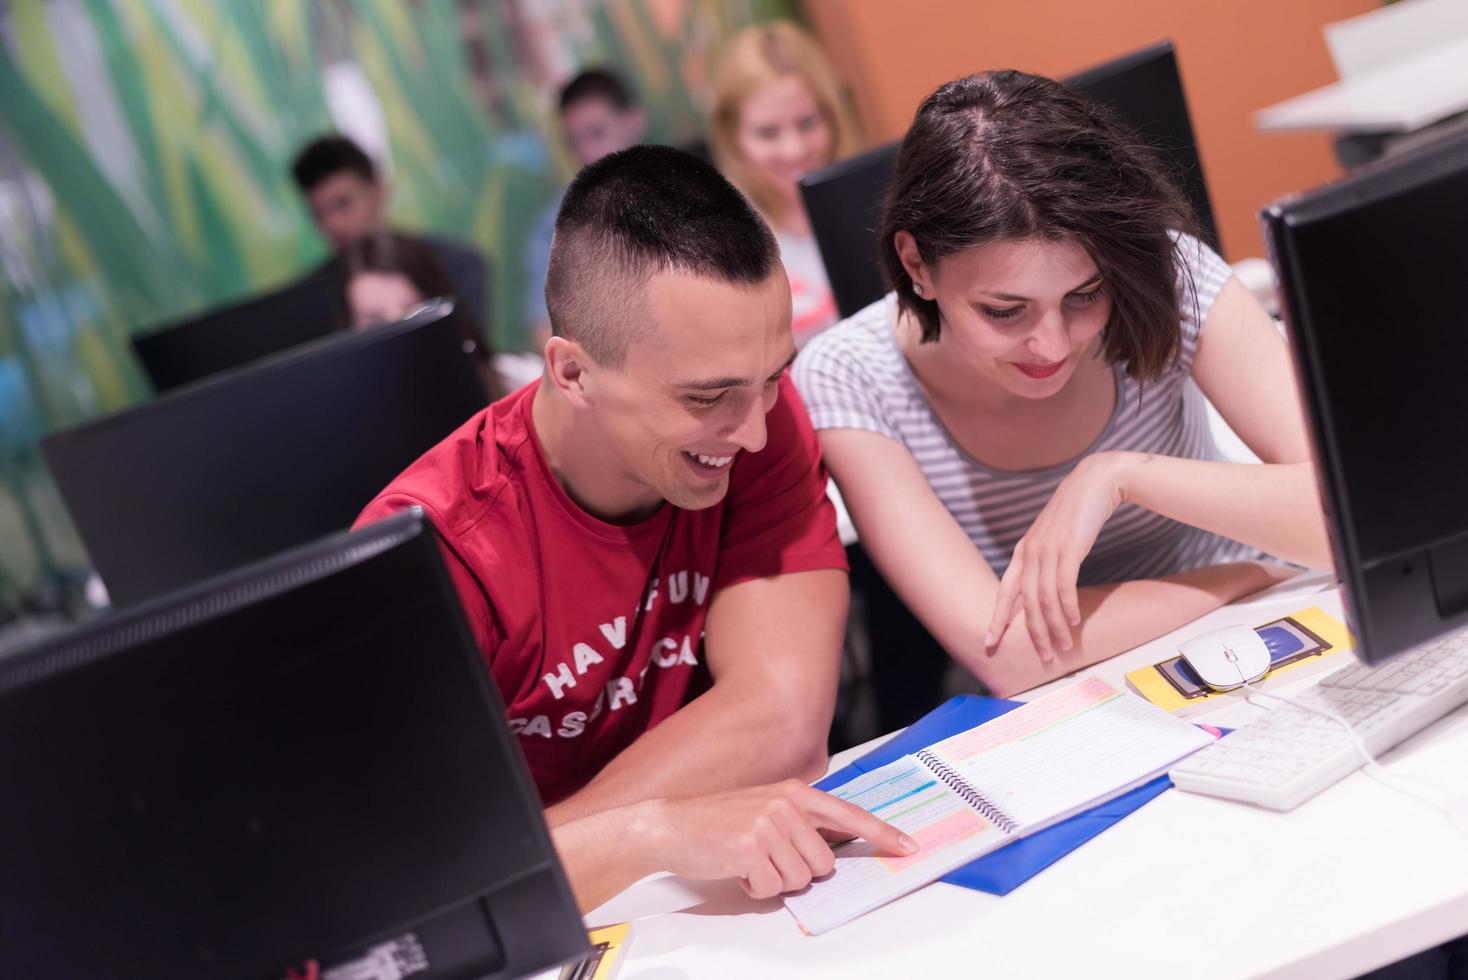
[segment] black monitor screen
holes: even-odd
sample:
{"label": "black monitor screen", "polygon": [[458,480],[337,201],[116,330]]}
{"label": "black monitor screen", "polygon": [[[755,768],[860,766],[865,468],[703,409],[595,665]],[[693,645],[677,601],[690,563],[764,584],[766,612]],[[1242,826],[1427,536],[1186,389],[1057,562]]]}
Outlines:
{"label": "black monitor screen", "polygon": [[74,523],[115,605],[139,601],[349,526],[364,506],[395,476],[487,403],[483,377],[474,358],[464,352],[461,328],[447,313],[452,304],[442,301],[407,321],[329,339],[174,393],[150,403],[46,438],[41,448]]}
{"label": "black monitor screen", "polygon": [[273,979],[312,960],[323,966],[356,962],[373,946],[388,945],[427,966],[415,979],[520,976],[584,952],[585,932],[541,815],[536,792],[465,622],[430,531],[415,513],[301,549],[151,603],[0,662],[0,977]]}
{"label": "black monitor screen", "polygon": [[1107,107],[1155,149],[1184,194],[1202,228],[1204,240],[1217,251],[1219,239],[1173,44],[1164,41],[1064,79],[1067,84]]}
{"label": "black monitor screen", "polygon": [[1271,248],[1280,275],[1286,314],[1314,430],[1338,556],[1369,658],[1378,659],[1442,630],[1468,612],[1468,455],[1462,450],[1468,429],[1468,387],[1462,375],[1468,360],[1468,320],[1461,295],[1468,278],[1468,141],[1467,137],[1380,165],[1341,183],[1276,207],[1267,217]]}
{"label": "black monitor screen", "polygon": [[315,275],[292,285],[233,306],[212,310],[194,319],[153,330],[134,339],[133,346],[157,392],[170,390],[327,336],[340,328],[340,286],[335,276]]}
{"label": "black monitor screen", "polygon": [[883,295],[885,288],[878,264],[878,240],[882,205],[900,146],[893,142],[803,177],[798,182],[838,309],[839,317],[851,316]]}

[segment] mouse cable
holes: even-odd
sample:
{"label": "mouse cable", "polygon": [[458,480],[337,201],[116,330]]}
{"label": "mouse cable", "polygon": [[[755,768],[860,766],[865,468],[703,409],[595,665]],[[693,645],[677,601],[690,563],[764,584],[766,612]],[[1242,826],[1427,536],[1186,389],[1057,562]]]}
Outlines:
{"label": "mouse cable", "polygon": [[[1266,711],[1275,710],[1253,701],[1255,695],[1266,697],[1290,704],[1302,710],[1329,718],[1341,726],[1351,740],[1363,761],[1363,767],[1367,774],[1387,788],[1432,808],[1447,818],[1459,833],[1468,836],[1468,826],[1460,809],[1445,787],[1431,780],[1391,772],[1381,765],[1352,726],[1344,717],[1324,707],[1308,704],[1295,699],[1256,688],[1246,679],[1237,659],[1230,650],[1225,653],[1239,673],[1242,687],[1250,693],[1245,699],[1247,703]],[[1432,790],[1432,796],[1405,786],[1402,782],[1415,782]]]}

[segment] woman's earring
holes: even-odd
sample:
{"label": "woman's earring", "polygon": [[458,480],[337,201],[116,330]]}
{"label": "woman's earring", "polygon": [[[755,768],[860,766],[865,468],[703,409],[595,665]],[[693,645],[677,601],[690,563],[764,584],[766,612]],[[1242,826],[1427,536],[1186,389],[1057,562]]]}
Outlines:
{"label": "woman's earring", "polygon": [[926,298],[926,294],[924,288],[921,283],[914,281],[913,280],[912,285],[913,292],[920,298]]}

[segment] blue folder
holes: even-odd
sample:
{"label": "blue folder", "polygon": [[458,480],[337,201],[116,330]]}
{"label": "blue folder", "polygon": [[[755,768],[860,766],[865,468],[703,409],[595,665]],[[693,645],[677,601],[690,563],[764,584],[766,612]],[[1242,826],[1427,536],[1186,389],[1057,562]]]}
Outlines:
{"label": "blue folder", "polygon": [[[946,882],[1002,896],[1166,790],[1172,784],[1165,774],[1118,797],[1035,834],[1014,841],[959,868],[940,879]],[[885,744],[815,784],[818,789],[831,790],[864,773],[880,767],[944,739],[989,721],[1019,706],[1022,702],[962,694],[949,700]]]}

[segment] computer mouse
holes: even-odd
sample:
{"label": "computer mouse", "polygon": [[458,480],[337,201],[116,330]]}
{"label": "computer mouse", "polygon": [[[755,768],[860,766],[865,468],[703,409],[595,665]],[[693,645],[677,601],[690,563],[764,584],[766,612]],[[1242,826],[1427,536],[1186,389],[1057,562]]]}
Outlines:
{"label": "computer mouse", "polygon": [[1265,642],[1253,629],[1243,626],[1231,626],[1210,631],[1191,638],[1178,646],[1183,659],[1205,685],[1216,691],[1228,691],[1261,678],[1271,668],[1271,655]]}

